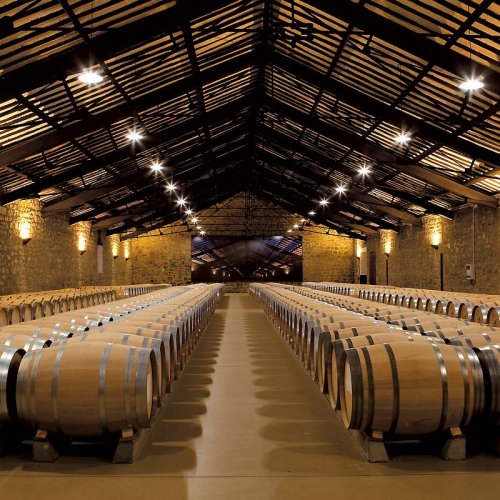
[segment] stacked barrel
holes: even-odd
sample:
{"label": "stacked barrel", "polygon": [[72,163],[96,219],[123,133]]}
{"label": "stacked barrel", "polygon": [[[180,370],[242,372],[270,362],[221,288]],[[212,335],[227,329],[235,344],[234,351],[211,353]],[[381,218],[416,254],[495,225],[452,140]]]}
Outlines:
{"label": "stacked barrel", "polygon": [[488,422],[498,426],[500,415],[500,332],[494,328],[423,311],[410,310],[392,305],[378,304],[352,296],[338,295],[310,288],[273,284],[252,284],[250,290],[316,382],[320,390],[325,393],[347,428],[363,430],[367,433],[380,432],[391,435],[426,435],[450,429],[474,427]]}
{"label": "stacked barrel", "polygon": [[162,406],[198,340],[222,293],[222,285],[211,284],[163,289],[136,297],[98,305],[0,329],[0,421],[19,420],[40,430],[78,437],[94,437],[121,431],[132,431],[149,426],[158,407]]}
{"label": "stacked barrel", "polygon": [[71,311],[78,310],[92,306],[104,304],[122,298],[131,297],[163,289],[169,286],[165,284],[155,285],[134,285],[115,287],[99,286],[74,289],[65,289],[0,296],[0,327],[29,321]]}
{"label": "stacked barrel", "polygon": [[324,282],[326,283],[304,283],[304,286],[314,289],[338,294],[354,296],[369,300],[447,315],[451,317],[463,319],[482,324],[488,324],[492,326],[500,326],[500,295],[494,295],[478,294],[396,287]]}

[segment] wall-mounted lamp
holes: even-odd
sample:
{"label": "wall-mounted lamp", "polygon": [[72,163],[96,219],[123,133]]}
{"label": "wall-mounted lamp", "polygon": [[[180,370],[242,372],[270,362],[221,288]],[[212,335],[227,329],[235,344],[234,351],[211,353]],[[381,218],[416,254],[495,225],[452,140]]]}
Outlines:
{"label": "wall-mounted lamp", "polygon": [[125,246],[124,251],[124,255],[125,261],[128,261],[130,257],[130,250],[128,246]]}
{"label": "wall-mounted lamp", "polygon": [[435,249],[437,250],[439,248],[440,240],[440,234],[436,232],[432,234],[432,241],[431,246]]}
{"label": "wall-mounted lamp", "polygon": [[384,252],[386,257],[389,258],[391,251],[391,246],[390,241],[386,241],[385,244],[384,248]]}
{"label": "wall-mounted lamp", "polygon": [[27,245],[31,240],[31,235],[30,226],[29,222],[23,222],[19,227],[19,232],[23,245]]}
{"label": "wall-mounted lamp", "polygon": [[80,253],[80,255],[83,255],[86,251],[86,241],[84,236],[82,235],[80,235],[78,239],[78,250]]}

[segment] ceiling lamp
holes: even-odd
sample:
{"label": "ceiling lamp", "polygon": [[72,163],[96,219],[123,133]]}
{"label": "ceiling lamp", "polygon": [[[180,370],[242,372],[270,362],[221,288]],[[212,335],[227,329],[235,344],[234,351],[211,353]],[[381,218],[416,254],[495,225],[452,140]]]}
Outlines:
{"label": "ceiling lamp", "polygon": [[300,221],[302,224],[306,222],[306,219],[305,218],[301,218]]}
{"label": "ceiling lamp", "polygon": [[172,192],[176,190],[177,188],[177,186],[173,183],[169,182],[166,186],[166,189],[170,192]]}
{"label": "ceiling lamp", "polygon": [[207,233],[203,230],[201,232],[200,230],[200,235],[203,236]]}
{"label": "ceiling lamp", "polygon": [[157,172],[157,173],[161,171],[164,167],[162,166],[160,162],[156,161],[150,167],[153,172]]}
{"label": "ceiling lamp", "polygon": [[312,216],[316,215],[316,212],[312,210],[308,212],[308,215]]}
{"label": "ceiling lamp", "polygon": [[363,165],[363,166],[359,168],[358,172],[361,176],[365,176],[371,173],[371,172],[370,168],[365,165]]}
{"label": "ceiling lamp", "polygon": [[292,229],[288,229],[287,232],[290,233],[292,232]]}
{"label": "ceiling lamp", "polygon": [[192,223],[195,224],[198,222],[198,218],[197,217],[193,217],[191,220]]}
{"label": "ceiling lamp", "polygon": [[484,87],[484,83],[477,78],[469,78],[461,83],[459,86],[460,89],[466,91],[471,91],[480,89]]}
{"label": "ceiling lamp", "polygon": [[342,185],[340,185],[335,188],[336,192],[340,195],[344,194],[346,191],[346,187]]}
{"label": "ceiling lamp", "polygon": [[103,81],[103,77],[99,74],[95,72],[92,70],[86,70],[78,76],[78,80],[83,83],[90,85],[101,83]]}
{"label": "ceiling lamp", "polygon": [[299,229],[299,225],[298,224],[294,224],[293,227],[294,230]]}
{"label": "ceiling lamp", "polygon": [[406,144],[411,140],[411,136],[405,132],[401,132],[398,136],[395,137],[395,142],[402,145],[405,144]]}
{"label": "ceiling lamp", "polygon": [[319,203],[321,206],[325,206],[328,205],[329,201],[325,198],[321,199]]}
{"label": "ceiling lamp", "polygon": [[182,198],[177,199],[176,202],[179,206],[181,206],[185,205],[187,201],[186,199],[181,197]]}
{"label": "ceiling lamp", "polygon": [[188,208],[187,210],[186,208],[185,214],[188,215],[192,215],[193,211],[192,210]]}
{"label": "ceiling lamp", "polygon": [[131,131],[129,131],[129,132],[126,136],[127,139],[132,142],[136,142],[141,140],[144,138],[140,133],[135,130]]}
{"label": "ceiling lamp", "polygon": [[197,226],[196,227],[197,230],[202,230],[202,226],[199,225]]}

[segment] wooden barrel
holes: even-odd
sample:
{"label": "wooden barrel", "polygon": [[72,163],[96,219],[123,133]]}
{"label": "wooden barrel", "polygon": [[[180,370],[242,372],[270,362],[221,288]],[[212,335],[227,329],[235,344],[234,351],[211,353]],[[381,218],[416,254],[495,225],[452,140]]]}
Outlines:
{"label": "wooden barrel", "polygon": [[488,313],[490,309],[490,307],[485,305],[486,304],[478,304],[473,307],[472,314],[472,321],[476,323],[485,324],[489,323],[488,322]]}
{"label": "wooden barrel", "polygon": [[396,330],[389,333],[378,333],[357,337],[347,338],[340,340],[333,340],[327,355],[330,357],[330,372],[327,373],[328,379],[328,396],[331,406],[336,409],[340,408],[340,391],[341,369],[346,350],[371,345],[400,342],[433,343],[440,343],[445,344],[443,340],[435,338],[433,339],[421,335],[400,330]]}
{"label": "wooden barrel", "polygon": [[453,299],[454,300],[450,300],[446,303],[445,310],[446,315],[452,317],[456,318],[460,318],[460,307],[461,303],[459,300]]}
{"label": "wooden barrel", "polygon": [[411,323],[404,320],[399,321],[397,324],[410,331],[415,331],[423,334],[428,331],[432,331],[449,327],[462,326],[466,326],[470,324],[467,322],[459,322],[455,319],[450,318],[448,319],[430,320],[420,321],[417,323]]}
{"label": "wooden barrel", "polygon": [[6,326],[10,324],[9,312],[9,308],[7,307],[0,307],[0,327]]}
{"label": "wooden barrel", "polygon": [[313,380],[316,380],[318,373],[318,356],[320,331],[328,331],[332,340],[349,337],[361,336],[369,334],[381,333],[385,333],[395,329],[385,324],[374,321],[370,321],[359,326],[348,326],[342,329],[334,323],[315,327],[310,330],[307,338],[303,356],[303,363],[310,372]]}
{"label": "wooden barrel", "polygon": [[488,312],[487,321],[488,324],[495,327],[500,327],[500,307],[496,306],[495,307],[491,307]]}
{"label": "wooden barrel", "polygon": [[401,342],[348,349],[341,368],[340,395],[342,418],[346,427],[354,429],[368,429],[402,435],[417,435],[428,434],[450,428],[467,426],[482,411],[484,402],[483,376],[478,357],[472,349],[438,344]]}
{"label": "wooden barrel", "polygon": [[459,345],[467,347],[480,347],[490,345],[500,344],[500,332],[492,332],[488,333],[471,333],[467,335],[460,335],[453,337],[447,339],[450,344],[455,345]]}
{"label": "wooden barrel", "polygon": [[500,423],[500,345],[486,346],[475,349],[479,359],[483,372],[485,387],[485,408],[484,415],[493,425],[498,426]]}
{"label": "wooden barrel", "polygon": [[426,336],[439,337],[445,340],[451,337],[454,337],[458,335],[468,335],[474,333],[488,333],[496,330],[488,325],[481,325],[474,323],[469,323],[462,325],[448,326],[444,328],[424,332]]}
{"label": "wooden barrel", "polygon": [[96,436],[131,428],[137,429],[149,427],[152,414],[156,408],[154,398],[157,388],[156,360],[153,350],[106,343],[94,343],[87,342],[34,351],[26,354],[19,368],[16,399],[19,418],[38,429],[62,433],[72,436]]}
{"label": "wooden barrel", "polygon": [[23,320],[22,311],[21,307],[17,305],[12,305],[14,306],[9,307],[8,311],[9,317],[9,324],[17,324],[22,322]]}
{"label": "wooden barrel", "polygon": [[178,329],[173,329],[169,332],[151,329],[140,326],[134,326],[125,324],[122,322],[116,322],[105,327],[105,332],[142,336],[162,340],[164,343],[166,350],[169,351],[168,358],[171,362],[169,366],[169,375],[170,385],[172,386],[173,382],[177,377],[177,368],[179,364],[177,352],[181,353],[181,341]]}
{"label": "wooden barrel", "polygon": [[0,344],[5,346],[23,350],[27,352],[30,351],[45,348],[51,346],[51,341],[47,339],[42,338],[38,338],[23,334],[10,332],[0,331]]}
{"label": "wooden barrel", "polygon": [[24,350],[1,345],[0,348],[0,421],[8,421],[17,417],[16,400],[16,382],[21,361],[25,353]]}
{"label": "wooden barrel", "polygon": [[104,329],[100,328],[99,330],[92,330],[65,340],[59,341],[56,346],[66,343],[85,342],[102,342],[118,344],[150,349],[154,350],[157,365],[158,385],[157,404],[161,407],[161,399],[163,395],[170,391],[170,353],[168,353],[168,359],[163,340],[142,336],[127,334],[116,332],[108,332]]}
{"label": "wooden barrel", "polygon": [[465,320],[472,321],[474,305],[472,303],[466,302],[462,302],[459,307],[459,313],[458,317]]}

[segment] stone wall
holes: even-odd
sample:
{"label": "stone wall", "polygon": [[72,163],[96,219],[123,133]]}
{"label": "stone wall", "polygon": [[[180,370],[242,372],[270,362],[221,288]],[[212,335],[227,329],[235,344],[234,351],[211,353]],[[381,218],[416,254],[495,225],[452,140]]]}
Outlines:
{"label": "stone wall", "polygon": [[[245,235],[262,236],[291,234],[301,236],[303,244],[303,281],[352,281],[354,277],[355,249],[354,240],[336,235],[332,230],[328,235],[326,228],[319,226],[310,226],[288,233],[295,223],[300,223],[300,215],[290,213],[273,204],[265,202],[253,196],[241,194],[196,214],[199,223],[207,231],[207,235]],[[130,240],[134,259],[132,271],[133,282],[167,282],[175,285],[189,283],[191,275],[191,236],[198,232],[179,233],[183,228],[174,224]]]}
{"label": "stone wall", "polygon": [[[131,240],[131,252],[134,257],[132,265],[132,283],[169,283],[173,285],[181,285],[191,283],[191,233],[187,232],[179,234],[168,234],[160,235],[153,232]],[[168,227],[162,230],[168,232]]]}
{"label": "stone wall", "polygon": [[[454,220],[450,220],[437,216],[424,217],[422,227],[406,225],[401,228],[399,234],[391,231],[381,231],[379,235],[367,239],[367,252],[376,252],[377,264],[377,284],[386,284],[386,244],[389,248],[389,285],[435,289],[440,289],[440,254],[443,254],[443,272],[444,289],[453,291],[500,294],[500,234],[499,209],[479,207],[475,209],[475,237],[473,241],[472,208],[467,208],[456,212]],[[465,266],[472,263],[474,246],[476,281],[474,285],[465,278]],[[439,244],[438,249],[431,247],[433,242]]]}
{"label": "stone wall", "polygon": [[[81,223],[70,227],[67,215],[52,215],[46,218],[42,217],[39,200],[22,200],[0,208],[0,285],[0,294],[4,294],[90,285],[111,284],[123,284],[131,281],[131,261],[126,262],[123,255],[127,243],[121,243],[118,237],[103,238],[103,273],[97,273],[97,234],[91,232],[89,223]],[[21,229],[28,234],[30,241],[24,245],[20,235]],[[85,252],[80,256],[79,245],[85,248]],[[113,259],[113,251],[117,252],[118,258]]]}

